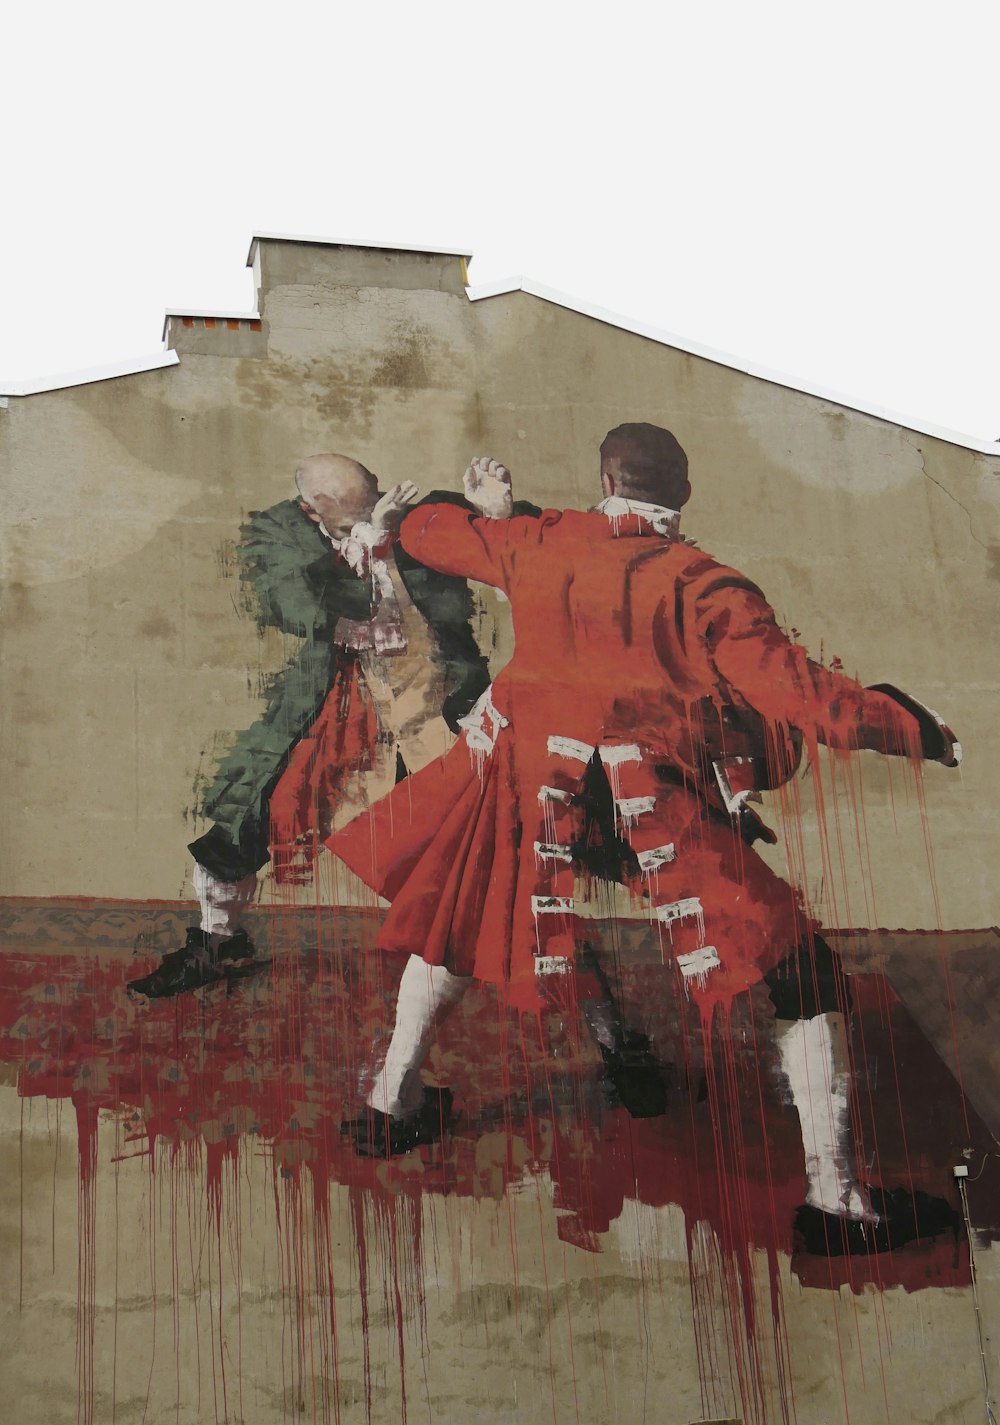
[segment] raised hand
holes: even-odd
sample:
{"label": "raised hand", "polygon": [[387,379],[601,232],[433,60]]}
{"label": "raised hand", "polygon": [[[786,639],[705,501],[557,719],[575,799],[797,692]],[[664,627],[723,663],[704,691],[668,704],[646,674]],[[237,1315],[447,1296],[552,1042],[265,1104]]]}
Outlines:
{"label": "raised hand", "polygon": [[419,490],[413,482],[407,480],[394,485],[389,491],[381,496],[375,505],[371,517],[371,523],[374,528],[381,530],[391,530],[396,528],[406,510],[419,497]]}
{"label": "raised hand", "polygon": [[464,491],[467,499],[486,518],[510,518],[513,511],[513,501],[510,471],[500,462],[490,457],[479,457],[473,456],[463,478]]}

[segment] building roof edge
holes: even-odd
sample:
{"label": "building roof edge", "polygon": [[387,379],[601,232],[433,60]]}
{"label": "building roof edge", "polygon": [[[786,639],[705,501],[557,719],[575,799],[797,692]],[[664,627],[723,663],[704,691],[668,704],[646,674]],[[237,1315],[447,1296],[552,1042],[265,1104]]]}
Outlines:
{"label": "building roof edge", "polygon": [[252,236],[246,263],[248,267],[253,265],[255,249],[260,242],[278,242],[320,246],[357,248],[463,258],[470,261],[472,254],[468,246],[450,247],[381,241],[256,232]]}
{"label": "building roof edge", "polygon": [[519,291],[609,325],[781,387],[893,424],[913,433],[923,435],[1000,459],[1000,442],[992,442],[917,419],[821,386],[803,382],[789,375],[716,349],[590,303],[521,276],[468,287],[467,296],[474,302]]}
{"label": "building roof edge", "polygon": [[0,395],[11,397],[29,396],[141,373],[179,365],[179,355],[171,350],[153,355],[137,357],[117,362],[67,373],[63,373],[24,382],[11,382],[0,379]]}

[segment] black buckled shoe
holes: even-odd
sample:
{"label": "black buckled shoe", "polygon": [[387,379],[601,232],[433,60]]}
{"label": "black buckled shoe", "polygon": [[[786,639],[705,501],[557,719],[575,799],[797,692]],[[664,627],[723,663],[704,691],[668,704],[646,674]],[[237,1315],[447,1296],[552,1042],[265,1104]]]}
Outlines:
{"label": "black buckled shoe", "polygon": [[218,966],[231,989],[233,981],[258,973],[270,967],[271,959],[258,955],[255,945],[243,928],[237,930],[231,938],[220,943],[215,953]]}
{"label": "black buckled shoe", "polygon": [[271,962],[258,957],[253,942],[243,929],[237,930],[232,937],[221,942],[213,953],[210,934],[192,925],[186,932],[186,941],[182,948],[165,954],[159,966],[146,976],[127,982],[126,988],[130,995],[153,999],[170,997],[197,989],[241,978],[267,967]]}
{"label": "black buckled shoe", "polygon": [[641,1033],[629,1031],[614,1049],[598,1042],[607,1077],[613,1086],[619,1101],[633,1118],[647,1118],[661,1116],[667,1111],[668,1093],[665,1071],[652,1052],[649,1039]]}
{"label": "black buckled shoe", "polygon": [[257,956],[256,948],[245,930],[241,928],[235,931],[232,937],[220,942],[215,952],[215,958],[219,965],[244,963],[249,960],[255,960]]}
{"label": "black buckled shoe", "polygon": [[898,1188],[884,1191],[872,1187],[867,1190],[875,1216],[874,1220],[852,1219],[808,1205],[801,1206],[796,1213],[794,1227],[800,1246],[811,1255],[827,1257],[858,1256],[897,1250],[914,1241],[928,1242],[943,1234],[950,1234],[957,1240],[960,1223],[959,1213],[945,1199],[933,1197],[925,1193]]}
{"label": "black buckled shoe", "polygon": [[453,1097],[451,1090],[447,1088],[436,1089],[428,1087],[423,1090],[423,1102],[416,1112],[404,1118],[394,1118],[374,1108],[368,1108],[363,1116],[341,1123],[341,1134],[350,1138],[358,1155],[363,1157],[384,1158],[406,1154],[419,1146],[438,1142],[446,1130],[450,1119]]}
{"label": "black buckled shoe", "polygon": [[150,999],[169,997],[221,981],[222,973],[213,961],[209,934],[194,926],[187,928],[185,945],[181,948],[165,954],[159,966],[148,975],[127,982],[126,988],[130,995],[143,996]]}

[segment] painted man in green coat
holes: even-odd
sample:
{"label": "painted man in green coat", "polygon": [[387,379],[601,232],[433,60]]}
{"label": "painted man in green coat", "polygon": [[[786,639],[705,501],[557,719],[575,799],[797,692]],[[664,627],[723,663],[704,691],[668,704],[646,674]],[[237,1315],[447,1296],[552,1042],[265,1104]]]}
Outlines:
{"label": "painted man in green coat", "polygon": [[[238,737],[219,765],[198,809],[210,827],[190,845],[202,921],[188,929],[184,947],[168,953],[155,971],[130,983],[130,991],[155,999],[194,988],[253,965],[255,951],[241,918],[255,894],[258,872],[270,862],[278,880],[302,880],[309,873],[320,836],[336,821],[339,802],[347,815],[357,812],[357,775],[365,774],[371,800],[395,781],[439,756],[489,682],[488,664],[472,633],[473,599],[467,581],[431,571],[406,554],[396,538],[400,521],[419,493],[408,481],[382,495],[375,476],[348,456],[325,454],[304,459],[295,472],[299,496],[250,515],[240,534],[241,578],[253,597],[259,623],[302,640],[291,661],[267,686],[264,714]],[[460,496],[435,491],[427,500],[468,503]]]}

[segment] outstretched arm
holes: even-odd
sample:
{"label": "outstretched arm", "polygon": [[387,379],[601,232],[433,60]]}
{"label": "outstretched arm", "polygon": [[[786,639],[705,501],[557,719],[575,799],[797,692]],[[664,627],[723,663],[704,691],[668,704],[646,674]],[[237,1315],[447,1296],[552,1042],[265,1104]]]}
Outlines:
{"label": "outstretched arm", "polygon": [[719,579],[719,586],[702,597],[698,612],[699,629],[716,670],[737,700],[743,699],[769,721],[800,729],[807,737],[835,748],[875,750],[886,754],[929,758],[957,766],[959,754],[951,731],[925,708],[885,685],[880,689],[869,689],[811,659],[803,648],[791,642],[778,626],[773,611],[759,591],[743,581]]}
{"label": "outstretched arm", "polygon": [[513,503],[510,471],[491,457],[474,457],[464,475],[465,502],[424,503],[405,516],[400,531],[401,544],[406,553],[424,565],[439,572],[486,583],[508,592],[510,569],[518,548],[538,540],[540,529],[536,508]]}

